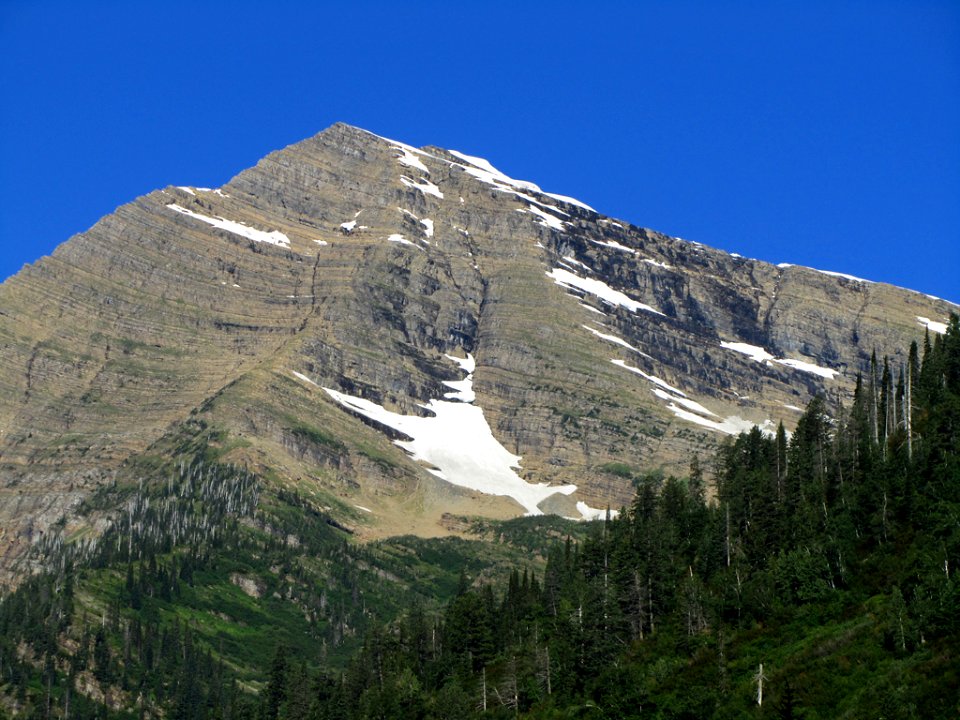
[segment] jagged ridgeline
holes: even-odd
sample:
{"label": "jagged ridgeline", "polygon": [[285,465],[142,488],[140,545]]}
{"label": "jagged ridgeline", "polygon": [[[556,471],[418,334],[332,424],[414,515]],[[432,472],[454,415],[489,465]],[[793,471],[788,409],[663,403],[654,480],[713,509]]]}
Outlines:
{"label": "jagged ridgeline", "polygon": [[51,571],[31,578],[0,604],[0,691],[10,713],[48,717],[307,718],[661,717],[665,718],[826,717],[953,718],[960,707],[960,589],[955,576],[960,556],[960,320],[954,315],[944,337],[911,349],[900,377],[879,368],[859,381],[850,406],[811,400],[791,437],[754,428],[723,443],[714,458],[694,459],[685,479],[649,472],[632,478],[636,495],[627,509],[590,526],[547,516],[472,525],[478,540],[401,538],[362,546],[350,542],[350,533],[308,498],[278,491],[242,467],[219,462],[218,436],[198,422],[183,428],[171,442],[181,452],[137,485],[106,488],[85,509],[118,508],[97,543],[50,544]]}
{"label": "jagged ridgeline", "polygon": [[[427,537],[462,533],[450,514],[502,519],[540,512],[593,519],[632,500],[631,477],[653,468],[685,473],[691,452],[709,453],[724,438],[757,424],[772,434],[780,422],[791,432],[808,401],[817,394],[850,404],[858,372],[868,373],[874,350],[897,373],[910,343],[925,329],[941,334],[953,304],[914,292],[849,276],[751,260],[609,218],[579,201],[507,176],[481,158],[433,147],[421,149],[337,124],[316,136],[271,154],[218,189],[171,185],[125,205],[0,285],[0,583],[10,586],[27,577],[29,548],[65,517],[64,536],[82,532],[75,513],[101,486],[136,486],[138,459],[188,420],[202,421],[222,435],[223,463],[247,468],[269,485],[312,498],[340,523],[367,540],[409,533]],[[811,242],[830,240],[822,228]]]}

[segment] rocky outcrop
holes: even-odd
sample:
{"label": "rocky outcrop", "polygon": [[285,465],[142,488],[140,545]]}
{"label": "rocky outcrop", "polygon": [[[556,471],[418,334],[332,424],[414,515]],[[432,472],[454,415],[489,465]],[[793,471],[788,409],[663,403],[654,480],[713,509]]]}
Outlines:
{"label": "rocky outcrop", "polygon": [[464,374],[446,355],[476,358],[471,387],[493,434],[505,450],[522,458],[518,472],[526,481],[578,486],[573,496],[552,498],[550,508],[574,515],[577,501],[599,509],[627,501],[632,488],[624,468],[684,470],[693,453],[706,453],[719,439],[751,424],[792,426],[806,402],[816,393],[844,399],[874,350],[899,364],[911,341],[922,339],[926,322],[942,323],[955,306],[907,290],[793,266],[777,267],[635,227],[499,174],[483,161],[437,148],[414,149],[343,124],[271,155],[218,190],[167,187],[129,203],[0,286],[0,565],[13,581],[15,561],[53,521],[185,419],[200,416],[234,439],[232,455],[284,482],[316,489],[358,515],[362,533],[394,532],[408,519],[417,533],[446,532],[442,513],[503,515],[522,511],[515,502],[444,484],[390,441],[404,438],[388,426],[338,404],[324,387],[405,415],[428,415],[421,405],[444,396]]}

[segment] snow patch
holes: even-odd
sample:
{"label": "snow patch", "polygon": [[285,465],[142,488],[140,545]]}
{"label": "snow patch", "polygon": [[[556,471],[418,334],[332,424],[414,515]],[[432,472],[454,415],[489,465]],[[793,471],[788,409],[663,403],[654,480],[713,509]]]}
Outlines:
{"label": "snow patch", "polygon": [[415,244],[404,238],[403,234],[392,234],[388,238],[387,237],[388,241],[412,246]]}
{"label": "snow patch", "polygon": [[725,348],[749,356],[753,361],[761,362],[773,360],[774,356],[762,348],[757,346],[750,345],[746,343],[721,341],[721,346]]}
{"label": "snow patch", "polygon": [[599,310],[593,307],[582,302],[580,302],[579,305],[592,312],[600,315],[606,317],[606,314]]}
{"label": "snow patch", "polygon": [[292,374],[299,379],[307,383],[316,387],[320,386],[311,379],[305,375],[296,371],[291,371]]}
{"label": "snow patch", "polygon": [[605,241],[591,240],[591,242],[597,245],[607,247],[631,254],[636,254],[635,250],[615,241]]}
{"label": "snow patch", "polygon": [[789,263],[780,263],[776,266],[781,269],[784,269],[792,267],[799,267],[823,274],[862,283],[875,284],[875,281],[868,280],[851,275],[832,271],[820,270],[815,268],[804,266],[799,266]]}
{"label": "snow patch", "polygon": [[926,317],[916,316],[919,323],[931,331],[940,334],[946,334],[947,328],[947,324],[942,322],[934,321]]}
{"label": "snow patch", "polygon": [[[592,207],[574,198],[559,194],[544,192],[539,186],[532,182],[514,179],[501,172],[485,159],[451,150],[452,155],[466,162],[468,165],[460,165],[466,172],[481,181],[503,191],[508,191],[512,188],[534,192],[568,204],[580,207],[592,212],[596,212]],[[528,201],[544,207],[551,207],[531,197],[519,193],[515,193],[519,196]],[[557,212],[566,213],[556,208],[551,208]]]}
{"label": "snow patch", "polygon": [[[667,407],[676,417],[728,435],[737,435],[744,432],[749,432],[757,423],[744,419],[739,416],[732,416],[725,418],[721,421],[714,421],[679,407],[671,402]],[[762,432],[768,435],[772,435],[773,422],[765,419],[759,426]]]}
{"label": "snow patch", "polygon": [[565,203],[580,207],[590,211],[596,213],[596,210],[590,206],[572,197],[554,193],[543,192],[543,194]]}
{"label": "snow patch", "polygon": [[[409,441],[398,440],[394,443],[410,453],[413,459],[427,463],[432,474],[455,485],[488,494],[512,497],[523,507],[528,515],[543,514],[538,505],[545,499],[557,493],[569,495],[576,491],[576,485],[552,486],[528,483],[513,470],[518,469],[521,458],[508,452],[494,437],[481,408],[468,402],[433,399],[421,406],[433,415],[426,417],[410,416],[392,412],[368,400],[344,394],[329,388],[322,389],[339,404],[369,419],[391,428],[411,438]],[[475,365],[471,355],[465,360],[453,358],[465,370],[472,371]]]}
{"label": "snow patch", "polygon": [[666,269],[670,270],[674,267],[664,262],[662,262],[647,258],[643,258],[642,262]]}
{"label": "snow patch", "polygon": [[210,217],[191,211],[176,204],[168,204],[166,207],[179,213],[206,223],[212,226],[257,242],[264,242],[281,247],[289,248],[290,244],[289,238],[284,234],[278,231],[261,231],[243,224],[220,217]]}
{"label": "snow patch", "polygon": [[366,507],[356,504],[354,504],[354,507],[364,512],[370,513],[374,512],[373,511]]}
{"label": "snow patch", "polygon": [[874,284],[874,281],[864,279],[848,274],[830,271],[828,271],[813,269],[817,272],[823,274],[841,278],[861,283],[867,283]]}
{"label": "snow patch", "polygon": [[434,221],[428,218],[424,218],[419,221],[425,228],[425,235],[428,237],[434,237]]}
{"label": "snow patch", "polygon": [[[581,515],[581,519],[585,521],[602,520],[606,518],[607,509],[592,508],[586,503],[582,501],[578,501],[575,506]],[[619,511],[614,510],[610,510],[610,515],[611,519],[615,518],[619,515]]]}
{"label": "snow patch", "polygon": [[224,193],[218,188],[215,189],[202,187],[197,187],[177,186],[177,188],[193,196],[196,196],[196,192],[212,193],[224,198],[231,197]]}
{"label": "snow patch", "polygon": [[586,278],[582,278],[575,274],[562,268],[557,268],[545,274],[556,282],[556,284],[567,287],[575,288],[596,296],[610,304],[624,307],[632,312],[642,310],[663,316],[664,314],[648,305],[634,300],[623,293],[612,288],[599,280]]}
{"label": "snow patch", "polygon": [[819,366],[815,364],[804,361],[786,358],[778,358],[773,360],[779,364],[788,366],[801,371],[817,375],[832,380],[839,373],[835,370]]}
{"label": "snow patch", "polygon": [[537,216],[541,219],[537,222],[542,226],[554,229],[563,232],[565,223],[561,220],[553,215],[535,206],[531,206],[526,211]]}
{"label": "snow patch", "polygon": [[[657,377],[648,374],[637,368],[627,365],[624,361],[614,359],[612,363],[637,374],[658,386],[650,390],[655,396],[667,402],[667,408],[678,418],[725,434],[734,435],[748,431],[753,427],[754,423],[737,416],[721,418],[715,413],[696,401],[689,398],[686,394]],[[772,434],[770,420],[765,420],[760,428],[767,434]]]}
{"label": "snow patch", "polygon": [[472,404],[475,400],[475,393],[472,388],[473,378],[473,373],[475,369],[475,362],[472,355],[468,355],[466,359],[459,358],[454,356],[446,355],[445,357],[459,364],[462,370],[467,373],[467,377],[463,380],[457,381],[443,381],[443,384],[453,389],[455,392],[445,393],[444,397],[449,399]]}
{"label": "snow patch", "polygon": [[482,182],[496,186],[503,184],[524,190],[540,193],[541,189],[535,184],[531,182],[513,179],[495,168],[490,162],[483,158],[468,155],[451,149],[452,155],[466,162],[469,166],[460,166],[467,172]]}
{"label": "snow patch", "polygon": [[[582,325],[582,327],[596,336],[606,341],[614,343],[639,354],[649,358],[650,356],[618,337],[602,333],[586,325]],[[590,307],[581,303],[580,304],[588,308]]]}
{"label": "snow patch", "polygon": [[576,259],[571,255],[563,256],[562,261],[581,267],[590,272],[593,272],[592,268],[580,261]]}
{"label": "snow patch", "polygon": [[413,149],[408,145],[392,145],[392,149],[399,150],[402,154],[397,157],[398,162],[405,166],[414,168],[423,172],[429,175],[429,170],[425,165],[414,153]]}
{"label": "snow patch", "polygon": [[672,386],[665,381],[655,376],[647,374],[638,368],[628,365],[623,361],[618,359],[614,359],[610,361],[616,365],[641,376],[664,389],[682,398],[687,398],[686,394],[678,389]]}
{"label": "snow patch", "polygon": [[511,192],[514,196],[523,200],[528,203],[536,205],[551,212],[559,214],[569,218],[569,214],[552,205],[546,204],[527,194],[514,189],[499,187],[498,185],[498,189],[505,192]]}
{"label": "snow patch", "polygon": [[689,410],[704,416],[720,417],[717,414],[711,411],[701,404],[693,400],[686,397],[676,397],[659,388],[655,388],[651,391],[661,399],[678,403]]}
{"label": "snow patch", "polygon": [[401,176],[400,179],[405,186],[416,189],[425,194],[428,194],[436,197],[442,200],[444,196],[438,186],[426,179],[421,178],[419,183],[405,176]]}
{"label": "snow patch", "polygon": [[839,372],[829,368],[822,367],[810,362],[786,358],[777,358],[761,347],[751,345],[746,343],[721,341],[721,347],[749,356],[754,361],[766,364],[773,362],[791,367],[795,369],[829,379],[833,379]]}

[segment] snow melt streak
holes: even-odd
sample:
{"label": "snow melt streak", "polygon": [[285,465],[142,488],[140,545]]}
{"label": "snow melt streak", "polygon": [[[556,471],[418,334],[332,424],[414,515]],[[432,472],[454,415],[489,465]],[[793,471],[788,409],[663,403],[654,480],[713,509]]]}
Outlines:
{"label": "snow melt streak", "polygon": [[289,238],[284,234],[278,231],[261,231],[238,222],[225,219],[221,217],[211,217],[193,212],[176,204],[170,204],[165,207],[179,213],[204,222],[215,227],[257,242],[264,242],[289,249],[290,243]]}
{"label": "snow melt streak", "polygon": [[787,366],[805,372],[817,375],[831,380],[837,375],[838,371],[804,361],[786,358],[777,358],[761,347],[751,345],[746,343],[721,341],[721,347],[746,355],[756,362],[766,363],[773,362]]}
{"label": "snow melt streak", "polygon": [[567,270],[561,268],[557,268],[545,274],[558,285],[575,288],[598,297],[609,304],[621,306],[633,312],[643,310],[661,315],[662,313],[648,305],[634,300],[623,293],[612,288],[601,281],[588,278],[582,278]]}

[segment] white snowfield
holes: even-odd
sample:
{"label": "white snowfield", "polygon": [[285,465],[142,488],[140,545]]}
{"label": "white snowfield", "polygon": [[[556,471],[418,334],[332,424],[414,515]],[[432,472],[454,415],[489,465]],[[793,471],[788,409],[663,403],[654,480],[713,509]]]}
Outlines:
{"label": "white snowfield", "polygon": [[[592,207],[574,198],[564,195],[545,192],[535,183],[511,178],[497,169],[486,159],[451,150],[451,154],[467,163],[467,165],[460,165],[466,172],[480,181],[493,186],[500,190],[507,191],[514,189],[524,190],[541,194],[565,203],[583,208],[592,212],[596,212]],[[516,193],[525,200],[546,207],[534,198]],[[566,215],[563,211],[556,209],[554,210]]]}
{"label": "white snowfield", "polygon": [[445,393],[444,397],[449,399],[472,404],[475,400],[475,394],[472,388],[473,378],[473,373],[475,369],[475,362],[472,355],[468,354],[467,358],[463,359],[449,355],[444,356],[460,365],[462,370],[467,373],[467,377],[459,381],[443,381],[443,384],[453,389],[454,392]]}
{"label": "white snowfield", "polygon": [[615,241],[600,241],[591,239],[592,243],[597,245],[606,247],[631,254],[636,254],[635,250]]}
{"label": "white snowfield", "polygon": [[400,177],[401,182],[406,186],[416,189],[425,194],[434,196],[443,200],[444,196],[437,185],[422,177],[419,181],[415,181],[404,175]]}
{"label": "white snowfield", "polygon": [[643,258],[642,262],[649,264],[669,270],[673,270],[673,266],[661,261],[657,261],[649,258]]}
{"label": "white snowfield", "polygon": [[566,223],[553,215],[537,207],[531,205],[526,211],[540,218],[537,223],[542,226],[554,229],[562,232]]}
{"label": "white snowfield", "polygon": [[721,341],[721,347],[746,355],[755,361],[760,362],[770,361],[775,359],[775,357],[762,348],[745,343]]}
{"label": "white snowfield", "polygon": [[242,223],[233,221],[220,217],[211,217],[194,212],[175,204],[168,204],[166,207],[179,213],[206,223],[212,226],[257,242],[263,242],[286,248],[290,248],[290,239],[280,231],[262,231],[248,226]]}
{"label": "white snowfield", "polygon": [[230,196],[224,193],[218,188],[215,189],[202,187],[177,186],[177,188],[191,195],[196,196],[196,192],[213,193],[224,198],[229,198]]}
{"label": "white snowfield", "polygon": [[633,312],[642,310],[660,315],[664,315],[663,313],[646,304],[634,300],[623,293],[610,287],[606,284],[599,280],[581,277],[563,268],[557,268],[545,274],[556,282],[556,284],[567,287],[575,288],[595,296],[612,305],[621,306]]}
{"label": "white snowfield", "polygon": [[788,366],[801,371],[817,375],[831,380],[835,378],[839,371],[824,367],[805,361],[786,358],[778,358],[762,348],[745,343],[721,341],[720,345],[724,348],[747,356],[757,362],[768,364],[772,362]]}
{"label": "white snowfield", "polygon": [[[677,417],[729,435],[737,435],[744,432],[749,432],[754,426],[758,424],[735,415],[725,418],[721,421],[714,421],[676,406],[672,403],[667,406]],[[768,419],[758,426],[762,432],[768,435],[773,434],[773,423]]]}
{"label": "white snowfield", "polygon": [[916,316],[918,323],[924,326],[931,331],[940,334],[945,334],[947,330],[947,324],[943,322],[938,322],[922,316]]}
{"label": "white snowfield", "polygon": [[814,374],[829,379],[833,379],[839,373],[837,371],[804,361],[786,358],[777,358],[775,362],[809,373]]}
{"label": "white snowfield", "polygon": [[[605,519],[607,513],[607,509],[592,508],[585,502],[579,500],[576,504],[576,508],[580,513],[583,520],[598,520]],[[619,515],[619,511],[611,509],[609,511],[611,518],[615,518]]]}
{"label": "white snowfield", "polygon": [[460,165],[465,171],[479,180],[488,184],[496,186],[503,185],[539,193],[542,192],[539,186],[531,182],[513,179],[497,169],[486,159],[451,150],[450,154],[466,162],[468,165]]}
{"label": "white snowfield", "polygon": [[523,507],[528,515],[543,514],[538,506],[543,500],[557,493],[569,495],[576,491],[576,485],[552,486],[525,482],[514,470],[520,467],[520,457],[509,453],[494,437],[481,408],[473,404],[472,374],[475,367],[473,357],[469,354],[466,359],[453,358],[468,374],[464,380],[444,382],[455,391],[445,395],[451,400],[432,399],[421,406],[432,414],[428,417],[410,416],[392,412],[368,400],[344,394],[329,388],[322,388],[328,395],[344,407],[412,438],[408,441],[399,440],[394,443],[409,452],[414,459],[430,465],[429,472],[455,485],[488,494],[512,497]]}
{"label": "white snowfield", "polygon": [[[667,408],[678,418],[724,434],[733,435],[749,431],[755,423],[735,415],[723,418],[696,401],[689,398],[686,394],[657,377],[649,374],[618,359],[612,359],[612,363],[643,377],[655,385],[650,391],[658,398],[667,402]],[[768,418],[759,426],[765,434],[772,434],[774,425]]]}
{"label": "white snowfield", "polygon": [[402,154],[396,158],[400,164],[417,169],[424,173],[429,174],[429,170],[426,166],[415,154],[415,149],[409,146],[400,144],[394,144],[392,149],[399,150]]}

